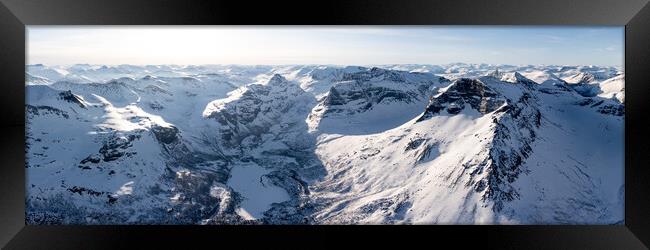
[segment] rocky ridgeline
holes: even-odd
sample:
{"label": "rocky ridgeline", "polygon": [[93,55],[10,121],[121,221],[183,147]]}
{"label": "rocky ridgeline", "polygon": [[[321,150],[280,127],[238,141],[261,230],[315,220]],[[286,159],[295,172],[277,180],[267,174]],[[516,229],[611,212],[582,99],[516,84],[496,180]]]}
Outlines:
{"label": "rocky ridgeline", "polygon": [[418,121],[422,121],[428,119],[444,110],[449,114],[457,114],[463,110],[466,104],[470,107],[483,114],[491,113],[506,103],[504,97],[495,92],[478,80],[462,78],[455,81],[450,85],[446,91],[434,97],[432,97],[424,112]]}

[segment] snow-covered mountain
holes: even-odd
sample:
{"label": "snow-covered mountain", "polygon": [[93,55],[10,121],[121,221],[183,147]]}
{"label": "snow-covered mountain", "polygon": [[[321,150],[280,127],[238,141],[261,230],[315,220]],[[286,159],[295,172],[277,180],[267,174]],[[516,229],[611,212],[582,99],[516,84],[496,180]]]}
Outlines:
{"label": "snow-covered mountain", "polygon": [[374,133],[397,127],[422,112],[421,108],[426,105],[428,98],[440,88],[449,84],[449,80],[435,75],[415,72],[394,71],[374,67],[368,70],[352,73],[345,73],[340,76],[313,110],[308,119],[311,130],[326,133],[348,134],[367,133]]}
{"label": "snow-covered mountain", "polygon": [[381,65],[369,66],[297,65],[275,66],[211,65],[185,66],[174,65],[112,66],[79,64],[70,66],[28,65],[26,69],[27,222],[33,224],[386,224],[615,224],[623,221],[624,73],[615,67],[464,64],[457,63],[445,65]]}

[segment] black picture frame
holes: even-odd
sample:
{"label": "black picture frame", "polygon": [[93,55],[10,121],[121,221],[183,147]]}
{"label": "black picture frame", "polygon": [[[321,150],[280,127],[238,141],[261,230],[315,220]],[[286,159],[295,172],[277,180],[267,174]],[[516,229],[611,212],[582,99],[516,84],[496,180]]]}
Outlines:
{"label": "black picture frame", "polygon": [[[646,249],[650,244],[650,199],[647,193],[650,186],[650,173],[646,159],[650,153],[649,139],[650,123],[646,116],[649,106],[646,97],[650,92],[650,8],[647,0],[593,0],[547,1],[525,0],[476,1],[466,0],[428,1],[419,0],[367,1],[324,1],[298,2],[254,1],[112,0],[0,0],[0,139],[0,212],[0,245],[8,249],[57,249],[61,248],[110,249],[133,247],[132,243],[178,248],[196,244],[215,248],[227,243],[256,244],[286,248],[316,246],[348,246],[348,241],[368,247],[377,246],[442,246],[449,243],[464,247],[469,245],[503,249],[519,248],[582,249]],[[625,25],[626,122],[625,127],[625,225],[587,226],[454,226],[450,225],[414,226],[47,226],[25,225],[25,161],[24,157],[25,139],[24,86],[25,78],[25,25],[226,25],[526,25]]]}

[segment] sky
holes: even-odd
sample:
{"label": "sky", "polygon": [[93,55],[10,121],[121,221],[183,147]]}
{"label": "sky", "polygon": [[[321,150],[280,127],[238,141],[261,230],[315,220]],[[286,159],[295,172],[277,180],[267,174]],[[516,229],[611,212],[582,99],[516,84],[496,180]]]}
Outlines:
{"label": "sky", "polygon": [[357,65],[402,64],[420,64],[475,63],[525,65],[529,64],[622,66],[624,53],[624,26],[271,26],[267,27],[219,26],[27,26],[27,64],[70,65],[80,63],[109,65],[130,64],[135,65],[158,64],[195,65],[206,64],[237,64],[260,65],[310,64]]}

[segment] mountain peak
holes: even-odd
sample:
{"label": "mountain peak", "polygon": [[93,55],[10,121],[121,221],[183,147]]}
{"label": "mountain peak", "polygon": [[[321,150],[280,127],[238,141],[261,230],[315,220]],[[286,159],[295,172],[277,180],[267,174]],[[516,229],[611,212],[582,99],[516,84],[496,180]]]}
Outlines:
{"label": "mountain peak", "polygon": [[531,84],[535,84],[535,82],[529,79],[520,73],[518,72],[511,72],[513,73],[508,73],[503,75],[500,79],[502,81],[514,83]]}
{"label": "mountain peak", "polygon": [[529,79],[520,73],[516,71],[514,72],[507,72],[499,71],[497,68],[496,70],[486,74],[484,77],[492,77],[500,81],[502,81],[512,83],[531,84],[535,83],[535,82]]}
{"label": "mountain peak", "polygon": [[501,79],[504,75],[504,73],[497,68],[493,71],[487,74],[486,75],[486,76],[490,76],[494,77],[498,79]]}
{"label": "mountain peak", "polygon": [[538,84],[547,86],[562,85],[566,84],[566,82],[551,72],[549,72],[545,70],[534,70],[536,71],[524,72],[522,75]]}
{"label": "mountain peak", "polygon": [[142,80],[151,80],[156,78],[155,76],[147,75],[143,77]]}
{"label": "mountain peak", "polygon": [[364,70],[356,72],[349,73],[345,72],[343,76],[343,80],[371,81],[371,79],[384,80],[389,80],[395,82],[406,82],[405,74],[409,72],[394,70],[390,70],[377,67],[373,67],[368,70]]}
{"label": "mountain peak", "polygon": [[279,84],[287,81],[287,79],[281,75],[279,74],[274,74],[270,80],[267,82],[270,84]]}
{"label": "mountain peak", "polygon": [[78,105],[82,108],[85,108],[85,106],[80,97],[74,94],[73,94],[71,90],[66,90],[68,91],[63,91],[59,93],[59,98],[68,102],[77,104]]}
{"label": "mountain peak", "polygon": [[485,85],[484,83],[475,79],[461,78],[456,80],[443,92],[434,97],[432,97],[423,114],[418,120],[418,122],[428,119],[439,113],[444,109],[449,114],[458,114],[465,108],[465,104],[470,104],[468,105],[482,114],[490,113],[496,110],[506,102],[504,98]]}
{"label": "mountain peak", "polygon": [[569,77],[563,78],[563,80],[570,84],[587,84],[592,82],[596,80],[596,77],[592,74],[588,72],[580,72],[576,74]]}

